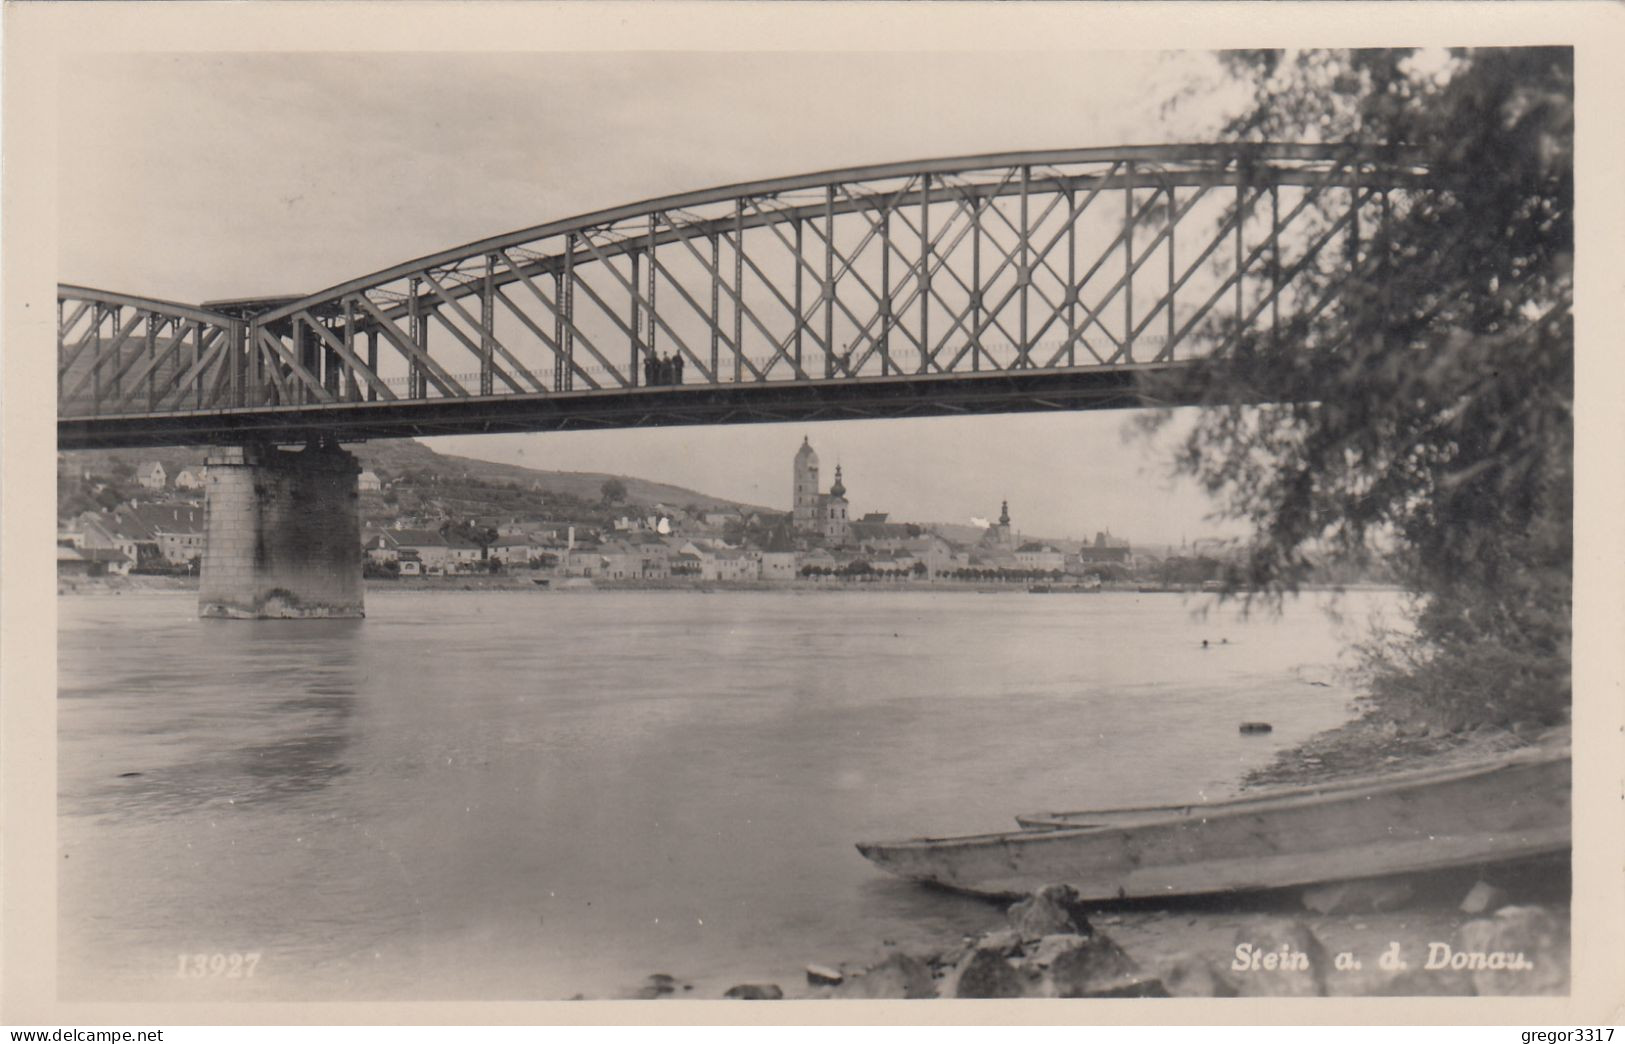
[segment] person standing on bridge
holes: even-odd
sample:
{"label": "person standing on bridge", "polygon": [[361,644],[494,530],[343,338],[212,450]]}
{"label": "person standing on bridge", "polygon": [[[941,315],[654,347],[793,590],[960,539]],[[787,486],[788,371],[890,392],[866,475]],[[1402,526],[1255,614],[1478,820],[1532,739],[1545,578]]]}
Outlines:
{"label": "person standing on bridge", "polygon": [[654,352],[649,352],[645,357],[643,369],[644,369],[645,386],[654,386],[656,382],[657,361]]}
{"label": "person standing on bridge", "polygon": [[683,357],[679,352],[673,355],[673,383],[679,385],[683,383],[684,361]]}

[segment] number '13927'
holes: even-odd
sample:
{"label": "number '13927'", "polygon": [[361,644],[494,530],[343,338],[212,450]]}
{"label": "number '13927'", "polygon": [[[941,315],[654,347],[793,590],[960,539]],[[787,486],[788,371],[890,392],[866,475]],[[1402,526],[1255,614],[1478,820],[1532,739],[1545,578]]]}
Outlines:
{"label": "number '13927'", "polygon": [[252,978],[261,956],[259,952],[241,953],[217,953],[178,953],[177,978],[224,978],[233,979]]}

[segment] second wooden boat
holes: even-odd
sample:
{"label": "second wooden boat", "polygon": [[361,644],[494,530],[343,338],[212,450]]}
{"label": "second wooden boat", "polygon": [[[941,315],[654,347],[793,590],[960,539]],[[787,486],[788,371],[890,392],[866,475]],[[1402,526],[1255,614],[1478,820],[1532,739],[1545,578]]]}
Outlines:
{"label": "second wooden boat", "polygon": [[1067,883],[1088,900],[1116,900],[1262,890],[1521,859],[1567,850],[1571,837],[1570,791],[1571,763],[1568,748],[1532,748],[1458,766],[1249,796],[1232,801],[1026,816],[1020,818],[1032,828],[999,834],[859,843],[859,852],[879,866],[901,876],[975,894],[1005,897],[1026,894],[1046,884]]}

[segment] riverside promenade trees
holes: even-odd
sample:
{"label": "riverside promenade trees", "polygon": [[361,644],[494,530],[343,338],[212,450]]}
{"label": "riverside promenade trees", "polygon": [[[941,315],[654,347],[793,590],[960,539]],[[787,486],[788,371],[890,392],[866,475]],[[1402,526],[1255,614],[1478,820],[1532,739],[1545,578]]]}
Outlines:
{"label": "riverside promenade trees", "polygon": [[[1214,494],[1228,515],[1251,522],[1253,534],[1230,585],[1277,597],[1304,581],[1317,551],[1360,562],[1380,557],[1416,596],[1414,627],[1368,648],[1371,692],[1381,706],[1444,726],[1560,722],[1570,707],[1574,356],[1571,311],[1573,180],[1573,54],[1568,48],[1513,48],[1422,54],[1404,50],[1227,53],[1223,69],[1252,88],[1252,102],[1226,129],[1236,139],[1349,141],[1421,150],[1436,187],[1397,204],[1308,275],[1321,285],[1341,284],[1332,307],[1314,313],[1315,292],[1282,313],[1278,335],[1234,333],[1233,348],[1210,372],[1205,407],[1176,452],[1175,467]],[[1282,405],[1244,407],[1262,398]]]}

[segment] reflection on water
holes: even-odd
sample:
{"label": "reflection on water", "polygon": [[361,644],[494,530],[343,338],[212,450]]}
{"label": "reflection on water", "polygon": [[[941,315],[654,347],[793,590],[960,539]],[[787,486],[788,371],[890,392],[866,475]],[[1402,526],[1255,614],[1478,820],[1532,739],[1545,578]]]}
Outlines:
{"label": "reflection on water", "polygon": [[[923,948],[991,924],[996,908],[880,875],[852,850],[861,838],[1006,829],[1020,810],[1220,797],[1273,750],[1343,720],[1348,693],[1323,686],[1340,644],[1324,616],[1302,605],[1277,622],[1195,617],[1176,597],[936,594],[464,593],[389,592],[370,595],[369,618],[358,621],[198,621],[189,595],[62,599],[60,606],[59,798],[61,971],[64,997],[524,999],[619,995],[656,970],[679,975],[712,997],[736,981],[797,978],[802,963],[865,958],[887,940]],[[261,953],[253,980],[184,979],[182,953]],[[1239,737],[1237,721],[1272,720],[1270,737]]]}

